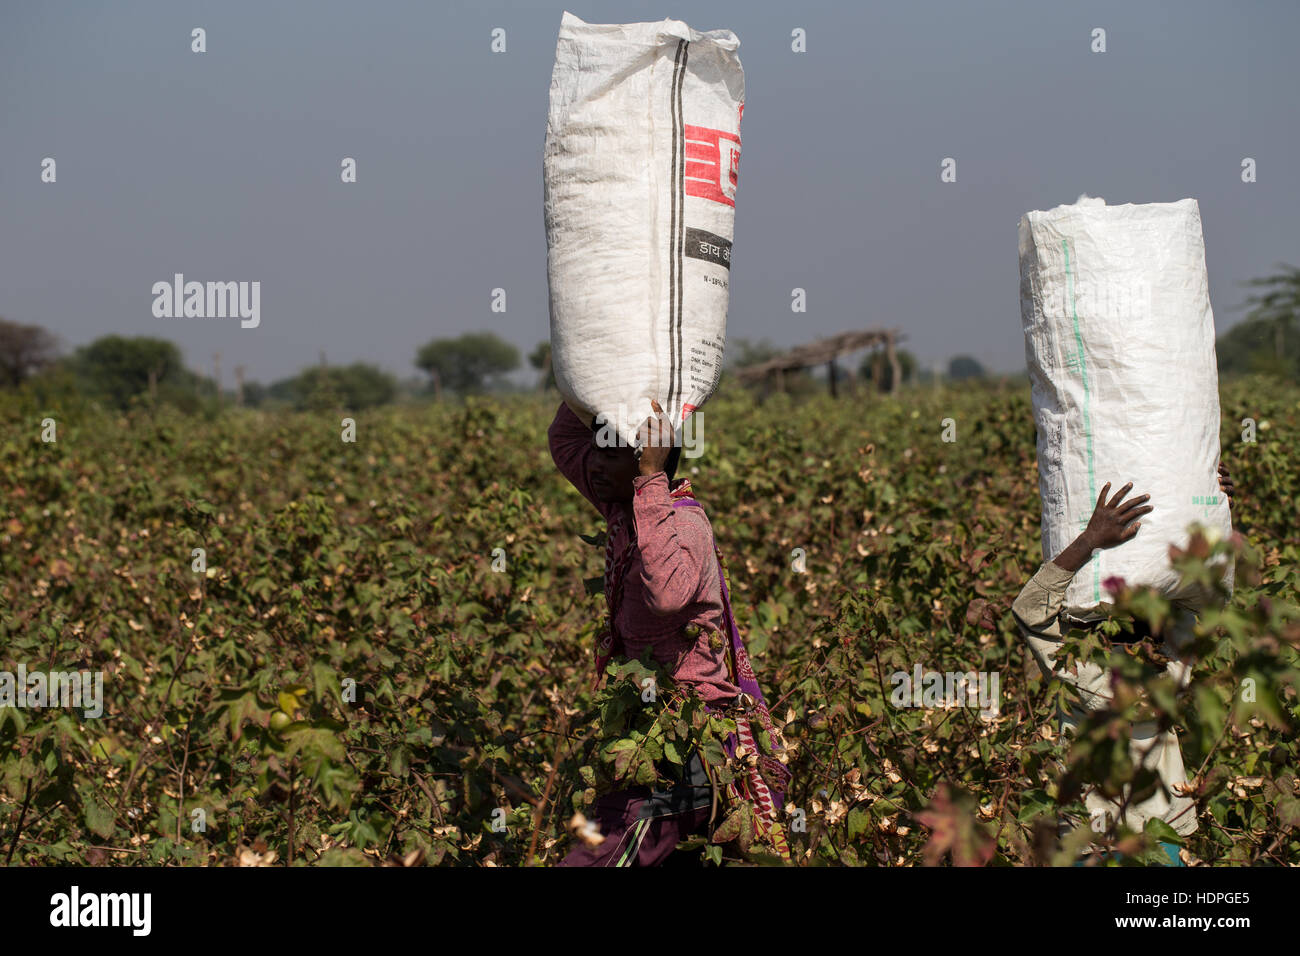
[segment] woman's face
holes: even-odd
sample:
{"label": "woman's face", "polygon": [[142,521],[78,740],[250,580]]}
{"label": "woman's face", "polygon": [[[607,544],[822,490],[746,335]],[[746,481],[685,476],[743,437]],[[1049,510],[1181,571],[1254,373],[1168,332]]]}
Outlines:
{"label": "woman's face", "polygon": [[606,502],[629,501],[633,495],[633,482],[640,472],[633,448],[625,445],[602,447],[593,434],[593,452],[588,463],[588,477],[593,491],[600,500]]}

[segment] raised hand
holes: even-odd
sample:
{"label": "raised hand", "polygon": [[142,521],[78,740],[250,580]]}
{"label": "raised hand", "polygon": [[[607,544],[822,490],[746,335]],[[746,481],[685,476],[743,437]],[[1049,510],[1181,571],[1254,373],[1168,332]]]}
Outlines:
{"label": "raised hand", "polygon": [[1077,572],[1089,558],[1094,550],[1112,547],[1132,538],[1141,526],[1140,518],[1153,510],[1152,506],[1145,504],[1151,496],[1144,495],[1124,501],[1125,497],[1132,488],[1132,482],[1124,485],[1108,503],[1107,496],[1111,486],[1109,482],[1103,486],[1088,526],[1072,543],[1052,560],[1056,565],[1071,572]]}
{"label": "raised hand", "polygon": [[651,402],[655,415],[647,418],[638,430],[637,443],[640,452],[638,462],[639,473],[643,476],[652,475],[665,470],[666,464],[674,443],[674,432],[670,422],[657,401],[652,399]]}
{"label": "raised hand", "polygon": [[1231,503],[1234,501],[1235,486],[1225,465],[1221,463],[1218,466],[1218,481],[1220,487]]}
{"label": "raised hand", "polygon": [[1141,525],[1140,518],[1153,510],[1153,506],[1144,504],[1150,499],[1150,495],[1143,495],[1124,501],[1125,497],[1133,486],[1132,482],[1125,484],[1108,503],[1106,497],[1111,486],[1109,482],[1102,487],[1094,512],[1084,533],[1091,548],[1110,548],[1130,539],[1136,534]]}

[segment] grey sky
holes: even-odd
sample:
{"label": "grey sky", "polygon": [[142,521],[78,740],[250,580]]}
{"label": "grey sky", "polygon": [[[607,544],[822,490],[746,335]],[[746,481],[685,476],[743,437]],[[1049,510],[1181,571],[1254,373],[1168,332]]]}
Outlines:
{"label": "grey sky", "polygon": [[[1023,211],[1072,201],[1084,191],[1113,203],[1200,200],[1213,302],[1220,331],[1240,318],[1241,281],[1300,258],[1296,38],[1300,8],[1296,3],[944,3],[580,2],[546,3],[126,2],[110,4],[5,4],[0,11],[0,316],[50,328],[71,347],[108,333],[162,335],[180,344],[190,365],[206,371],[219,349],[227,386],[235,363],[262,382],[290,375],[325,352],[331,362],[371,361],[409,377],[416,348],[433,337],[492,329],[526,351],[548,335],[541,169],[550,70],[562,10],[596,23],[682,18],[697,29],[729,28],[739,35],[747,85],[728,335],[791,345],[824,334],[876,324],[901,326],[926,366],[968,352],[996,370],[1024,368],[1017,300],[1016,223]],[[240,329],[238,320],[154,319],[150,288],[180,272],[195,280],[261,280],[263,321],[258,329]],[[342,157],[358,159],[359,183],[340,183]],[[808,290],[808,315],[789,312],[793,287]],[[1241,183],[1241,158],[1258,160],[1258,183]],[[1106,28],[1108,53],[1089,52],[1092,28]],[[206,28],[208,52],[190,53],[190,30]],[[957,158],[958,182],[939,182],[944,157]],[[490,53],[491,29],[506,29],[508,52]],[[58,183],[40,183],[40,162],[57,160]],[[508,291],[507,313],[489,311],[494,287]],[[807,30],[808,53],[789,50],[794,27]]]}

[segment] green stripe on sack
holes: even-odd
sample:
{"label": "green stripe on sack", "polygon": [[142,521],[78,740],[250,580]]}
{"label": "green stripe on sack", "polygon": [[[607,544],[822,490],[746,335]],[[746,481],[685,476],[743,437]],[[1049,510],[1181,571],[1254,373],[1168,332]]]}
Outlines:
{"label": "green stripe on sack", "polygon": [[[1067,283],[1067,294],[1070,299],[1073,316],[1073,326],[1077,351],[1076,355],[1084,392],[1083,416],[1087,453],[1090,497],[1089,501],[1095,504],[1097,497],[1093,440],[1090,412],[1090,394],[1082,335],[1080,331],[1072,272],[1070,266],[1070,256],[1068,240],[1062,239],[1062,246],[1065,259],[1065,267]],[[1094,553],[1089,558],[1094,574],[1094,601],[1100,603],[1100,561]]]}

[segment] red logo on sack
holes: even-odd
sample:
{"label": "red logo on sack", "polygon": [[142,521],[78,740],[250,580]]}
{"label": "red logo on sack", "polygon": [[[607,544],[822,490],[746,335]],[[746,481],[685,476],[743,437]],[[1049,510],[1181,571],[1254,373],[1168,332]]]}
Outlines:
{"label": "red logo on sack", "polygon": [[738,177],[738,167],[741,143],[738,135],[699,126],[685,125],[685,194],[734,206]]}

